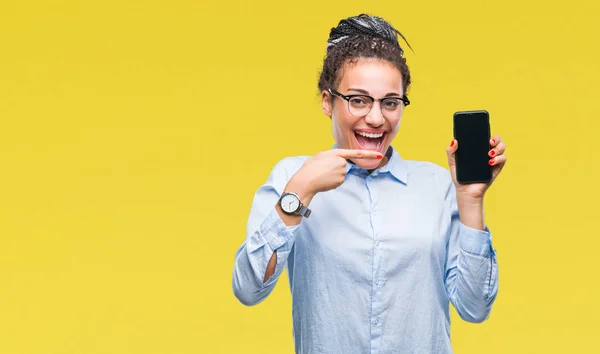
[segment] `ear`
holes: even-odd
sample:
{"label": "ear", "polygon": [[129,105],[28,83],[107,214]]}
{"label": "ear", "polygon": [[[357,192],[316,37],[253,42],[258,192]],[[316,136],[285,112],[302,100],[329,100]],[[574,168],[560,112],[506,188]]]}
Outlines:
{"label": "ear", "polygon": [[326,90],[322,90],[322,110],[325,115],[331,118],[332,114],[332,102],[330,93]]}

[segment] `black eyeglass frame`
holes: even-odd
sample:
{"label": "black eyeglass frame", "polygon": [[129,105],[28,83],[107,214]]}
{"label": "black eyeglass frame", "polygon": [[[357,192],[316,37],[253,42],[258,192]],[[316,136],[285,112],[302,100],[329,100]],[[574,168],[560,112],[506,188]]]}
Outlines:
{"label": "black eyeglass frame", "polygon": [[[351,98],[358,97],[366,97],[370,98],[373,102],[378,101],[380,102],[380,106],[384,100],[391,99],[400,99],[403,103],[405,107],[409,105],[411,103],[410,102],[407,96],[405,95],[401,97],[387,97],[376,99],[373,97],[365,94],[361,94],[345,95],[342,94],[333,89],[329,88],[328,90],[332,95],[337,96],[345,100],[349,103]],[[371,106],[370,110],[371,108],[372,110],[372,104]]]}

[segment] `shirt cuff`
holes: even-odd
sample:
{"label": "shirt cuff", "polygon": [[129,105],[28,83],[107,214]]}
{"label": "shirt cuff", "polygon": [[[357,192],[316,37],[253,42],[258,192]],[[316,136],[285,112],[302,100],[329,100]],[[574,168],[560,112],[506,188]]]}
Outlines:
{"label": "shirt cuff", "polygon": [[285,225],[278,213],[274,208],[262,223],[260,227],[260,233],[269,245],[273,251],[283,246],[287,242],[294,237],[296,229],[300,226],[298,225],[289,226]]}
{"label": "shirt cuff", "polygon": [[491,234],[489,228],[485,225],[485,231],[479,230],[472,228],[460,223],[459,229],[459,233],[460,247],[465,251],[470,253],[487,257],[494,252],[491,242]]}

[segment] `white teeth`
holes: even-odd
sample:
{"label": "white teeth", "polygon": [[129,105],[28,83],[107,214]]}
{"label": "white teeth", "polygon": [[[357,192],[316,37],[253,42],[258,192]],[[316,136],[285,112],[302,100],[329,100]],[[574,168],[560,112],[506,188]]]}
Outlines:
{"label": "white teeth", "polygon": [[381,147],[382,140],[379,140],[377,144],[377,147],[375,148],[379,149],[380,145]]}
{"label": "white teeth", "polygon": [[381,138],[383,135],[383,133],[370,133],[362,132],[358,131],[360,132],[355,132],[358,134],[365,137],[370,138]]}

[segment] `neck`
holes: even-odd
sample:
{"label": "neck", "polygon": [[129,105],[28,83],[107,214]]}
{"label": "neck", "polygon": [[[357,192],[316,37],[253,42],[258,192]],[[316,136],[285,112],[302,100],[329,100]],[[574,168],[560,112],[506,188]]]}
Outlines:
{"label": "neck", "polygon": [[389,158],[386,154],[378,166],[374,169],[370,170],[368,170],[369,175],[370,174],[377,169],[381,168],[389,162]]}

